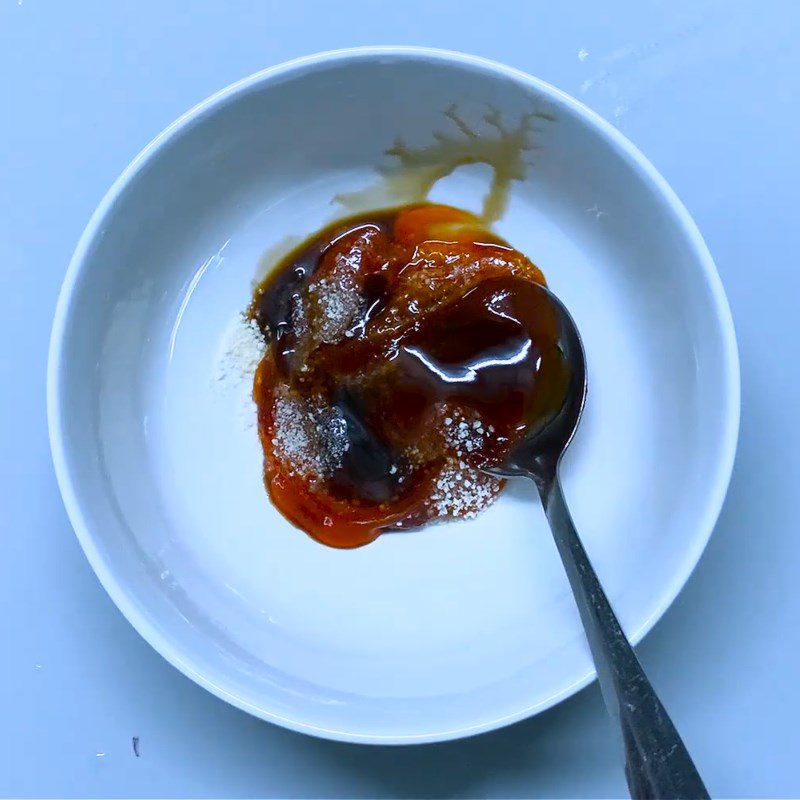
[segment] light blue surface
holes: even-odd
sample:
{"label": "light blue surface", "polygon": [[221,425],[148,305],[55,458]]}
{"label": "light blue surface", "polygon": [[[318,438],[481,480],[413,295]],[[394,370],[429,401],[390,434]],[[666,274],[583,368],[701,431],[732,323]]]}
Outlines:
{"label": "light blue surface", "polygon": [[[798,98],[800,91],[800,6],[793,2],[528,3],[499,5],[458,2],[371,3],[145,2],[3,0],[0,9],[0,206],[0,377],[2,392],[0,507],[4,552],[0,564],[0,701],[0,796],[86,796],[619,796],[625,786],[596,686],[534,720],[474,740],[402,750],[360,747],[312,740],[271,727],[225,705],[176,672],[140,639],[106,597],[85,561],[62,508],[49,458],[44,397],[46,345],[57,292],[72,249],[91,212],[116,175],[149,139],[187,108],[225,84],[273,63],[317,50],[371,43],[421,44],[465,50],[522,68],[575,95],[621,128],[659,168],[692,212],[715,257],[738,326],[744,398],[740,447],[729,498],[706,554],[683,594],[638,650],[714,793],[720,796],[798,796],[800,609],[797,494],[800,483],[800,379],[797,375],[798,258]],[[139,736],[141,757],[134,757],[131,737]]]}

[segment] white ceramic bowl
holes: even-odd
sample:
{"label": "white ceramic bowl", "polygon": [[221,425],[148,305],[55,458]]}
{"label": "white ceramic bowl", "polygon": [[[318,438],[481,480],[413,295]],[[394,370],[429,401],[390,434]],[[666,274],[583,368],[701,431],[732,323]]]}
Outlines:
{"label": "white ceramic bowl", "polygon": [[[407,48],[370,48],[318,55],[264,71],[229,87],[190,111],[151,143],[117,180],[90,221],[72,259],[56,311],[49,362],[48,409],[53,456],[63,499],[82,546],[105,588],[136,629],[177,668],[220,697],[266,720],[308,733],[357,742],[408,743],[448,739],[492,729],[541,711],[575,692],[595,676],[577,613],[538,503],[528,487],[513,486],[496,506],[477,520],[385,537],[355,552],[327,549],[293,528],[271,508],[262,485],[260,444],[238,413],[247,384],[234,391],[213,386],[214,363],[229,326],[247,304],[259,257],[287,235],[303,237],[338,214],[332,196],[370,184],[396,137],[424,146],[437,130],[458,133],[442,112],[453,104],[480,129],[487,102],[512,122],[531,109],[545,107],[556,119],[539,125],[533,166],[514,189],[498,231],[537,262],[573,314],[585,339],[590,375],[589,399],[581,427],[565,463],[566,494],[589,553],[630,638],[636,642],[654,625],[690,575],[714,526],[728,483],[737,438],[739,403],[738,362],[730,313],[710,255],[684,207],[649,163],[617,130],[556,89],[513,69],[459,54]],[[449,178],[434,195],[468,205],[483,191],[486,174],[466,168]]]}

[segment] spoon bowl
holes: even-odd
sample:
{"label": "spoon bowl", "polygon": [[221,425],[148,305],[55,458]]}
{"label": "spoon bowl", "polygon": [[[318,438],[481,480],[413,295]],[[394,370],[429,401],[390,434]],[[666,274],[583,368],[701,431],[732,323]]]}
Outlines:
{"label": "spoon bowl", "polygon": [[582,340],[574,320],[563,302],[546,287],[537,284],[537,289],[545,295],[557,314],[559,345],[569,372],[569,380],[564,403],[556,415],[539,424],[533,425],[524,438],[508,455],[503,463],[486,471],[502,477],[526,476],[533,478],[557,466],[559,460],[574,437],[584,409],[588,385],[585,352]]}

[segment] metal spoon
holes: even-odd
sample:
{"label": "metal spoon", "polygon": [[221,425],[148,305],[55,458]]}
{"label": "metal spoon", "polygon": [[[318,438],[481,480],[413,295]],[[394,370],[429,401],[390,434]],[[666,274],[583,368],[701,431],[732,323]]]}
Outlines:
{"label": "metal spoon", "polygon": [[503,476],[524,476],[533,480],[536,485],[578,607],[597,672],[602,693],[609,714],[620,726],[626,762],[626,777],[632,798],[709,798],[708,793],[684,744],[643,670],[623,631],[583,547],[566,504],[559,478],[559,462],[575,434],[583,409],[587,388],[585,355],[581,339],[573,319],[560,300],[542,286],[557,312],[559,320],[559,343],[570,370],[570,383],[565,402],[559,413],[543,427],[529,433],[500,467],[486,470]]}

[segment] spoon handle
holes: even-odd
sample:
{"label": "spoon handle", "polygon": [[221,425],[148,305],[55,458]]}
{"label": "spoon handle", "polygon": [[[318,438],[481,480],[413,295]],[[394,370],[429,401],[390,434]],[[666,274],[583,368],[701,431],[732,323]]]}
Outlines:
{"label": "spoon handle", "polygon": [[627,781],[632,798],[686,798],[693,800],[710,797],[683,742],[645,674],[617,619],[579,538],[564,498],[557,469],[553,469],[549,480],[536,480],[548,520],[577,604],[596,668],[603,697],[611,717],[619,722],[625,751]]}

